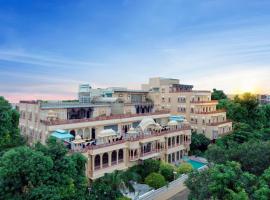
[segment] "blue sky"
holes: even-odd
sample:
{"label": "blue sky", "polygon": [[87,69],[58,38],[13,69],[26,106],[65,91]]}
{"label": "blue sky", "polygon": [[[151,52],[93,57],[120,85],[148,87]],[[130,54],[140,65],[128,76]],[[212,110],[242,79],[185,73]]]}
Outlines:
{"label": "blue sky", "polygon": [[207,89],[218,88],[223,89],[228,93],[249,91],[253,92],[270,93],[270,1],[266,0],[150,0],[39,0],[0,0],[0,94],[5,96],[12,101],[17,101],[21,99],[61,99],[76,98],[76,91],[79,83],[89,83],[94,87],[123,86],[131,88],[139,88],[141,83],[147,82],[148,78],[158,76],[177,78],[183,83],[194,84],[196,89]]}

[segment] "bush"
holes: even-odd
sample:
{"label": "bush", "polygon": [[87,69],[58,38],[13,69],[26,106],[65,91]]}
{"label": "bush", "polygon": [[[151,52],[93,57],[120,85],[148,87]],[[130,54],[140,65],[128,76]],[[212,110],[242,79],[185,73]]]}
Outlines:
{"label": "bush", "polygon": [[156,189],[157,189],[166,185],[166,181],[164,177],[161,174],[153,172],[154,173],[149,174],[145,179],[145,183],[151,187],[155,188]]}
{"label": "bush", "polygon": [[180,165],[177,170],[177,171],[179,174],[183,174],[191,172],[193,169],[191,164],[187,163],[184,163],[180,164]]}
{"label": "bush", "polygon": [[162,162],[160,166],[160,171],[159,171],[161,175],[163,175],[167,182],[168,180],[169,182],[174,180],[174,175],[175,167],[173,165],[163,162]]}
{"label": "bush", "polygon": [[123,196],[124,197],[120,197],[115,200],[132,200],[130,198]]}

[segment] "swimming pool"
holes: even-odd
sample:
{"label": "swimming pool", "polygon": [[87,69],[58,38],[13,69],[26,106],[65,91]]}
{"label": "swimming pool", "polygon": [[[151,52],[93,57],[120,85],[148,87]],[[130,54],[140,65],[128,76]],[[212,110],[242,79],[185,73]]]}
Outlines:
{"label": "swimming pool", "polygon": [[201,162],[188,159],[186,162],[190,163],[192,165],[193,169],[198,169],[206,165],[206,164]]}

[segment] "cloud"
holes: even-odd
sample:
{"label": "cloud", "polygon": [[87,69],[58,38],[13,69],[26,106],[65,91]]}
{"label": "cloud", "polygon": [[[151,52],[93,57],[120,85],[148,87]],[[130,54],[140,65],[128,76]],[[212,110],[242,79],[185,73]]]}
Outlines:
{"label": "cloud", "polygon": [[73,67],[86,68],[90,66],[102,66],[106,65],[103,63],[84,61],[82,61],[58,57],[51,55],[39,55],[23,52],[25,51],[19,50],[0,50],[0,60],[12,62],[16,62],[29,64],[34,65],[40,65],[48,67],[54,67],[69,68]]}

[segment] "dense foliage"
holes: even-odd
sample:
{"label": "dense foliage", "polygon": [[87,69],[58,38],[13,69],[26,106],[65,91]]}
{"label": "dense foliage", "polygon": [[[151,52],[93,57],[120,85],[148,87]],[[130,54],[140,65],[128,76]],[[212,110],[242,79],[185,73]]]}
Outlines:
{"label": "dense foliage", "polygon": [[256,199],[270,199],[270,132],[270,105],[266,105],[262,106],[258,104],[256,97],[247,93],[240,97],[236,96],[234,100],[224,99],[220,99],[218,107],[227,109],[227,117],[233,121],[233,125],[234,131],[230,134],[221,138],[217,139],[215,144],[210,144],[205,154],[210,164],[208,170],[201,172],[191,172],[186,184],[191,191],[189,198],[192,199],[233,199]]}
{"label": "dense foliage", "polygon": [[192,155],[196,155],[200,156],[201,155],[206,151],[208,146],[211,142],[210,139],[208,139],[205,135],[201,134],[197,134],[196,132],[193,132],[191,138],[190,152],[188,152]]}
{"label": "dense foliage", "polygon": [[14,109],[12,107],[8,102],[7,100],[0,96],[0,156],[7,150],[14,147],[24,144],[24,140],[23,137],[21,137],[18,126],[19,122],[19,113]]}
{"label": "dense foliage", "polygon": [[79,154],[74,154],[70,156],[66,155],[67,151],[65,147],[62,144],[51,138],[46,146],[38,144],[35,149],[23,146],[11,149],[2,156],[0,160],[0,196],[4,199],[73,199],[85,199],[85,194],[87,186],[87,183],[85,175],[85,158]]}
{"label": "dense foliage", "polygon": [[218,90],[214,88],[212,94],[211,93],[211,98],[212,100],[216,100],[227,99],[227,97],[225,93],[221,90]]}

